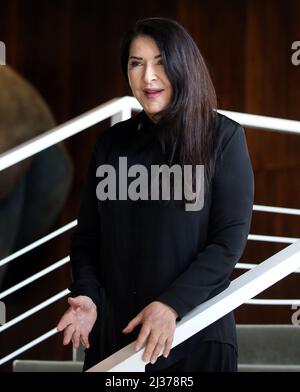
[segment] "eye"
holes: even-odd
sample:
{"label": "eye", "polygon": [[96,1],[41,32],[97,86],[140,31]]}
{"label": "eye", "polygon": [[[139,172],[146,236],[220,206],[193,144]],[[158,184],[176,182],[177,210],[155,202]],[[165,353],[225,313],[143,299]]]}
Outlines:
{"label": "eye", "polygon": [[137,65],[141,65],[141,62],[136,60],[133,60],[129,62],[129,66],[134,67],[139,66]]}
{"label": "eye", "polygon": [[160,59],[157,61],[157,65],[163,65],[163,61],[164,60]]}

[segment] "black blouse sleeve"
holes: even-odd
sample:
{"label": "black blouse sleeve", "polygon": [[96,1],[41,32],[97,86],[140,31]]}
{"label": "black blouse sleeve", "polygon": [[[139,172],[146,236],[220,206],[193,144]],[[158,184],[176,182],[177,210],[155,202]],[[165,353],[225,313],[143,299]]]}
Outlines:
{"label": "black blouse sleeve", "polygon": [[166,303],[177,311],[180,320],[188,312],[198,305],[221,292],[229,285],[229,278],[245,247],[250,227],[254,194],[254,188],[253,173],[248,152],[244,131],[242,127],[237,125],[229,138],[223,145],[222,150],[217,159],[215,173],[212,185],[212,199],[208,235],[205,248],[199,252],[186,271],[179,276],[168,289],[159,296],[157,300]]}
{"label": "black blouse sleeve", "polygon": [[100,215],[97,208],[96,187],[96,167],[97,143],[90,161],[87,176],[81,197],[81,201],[77,227],[71,238],[71,250],[70,255],[72,275],[71,296],[84,295],[89,296],[98,307],[100,299],[100,283],[97,265],[99,262],[100,224]]}

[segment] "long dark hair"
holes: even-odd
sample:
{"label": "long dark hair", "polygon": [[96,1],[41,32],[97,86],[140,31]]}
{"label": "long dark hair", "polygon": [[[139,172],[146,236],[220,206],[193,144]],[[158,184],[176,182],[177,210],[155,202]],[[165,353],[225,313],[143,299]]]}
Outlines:
{"label": "long dark hair", "polygon": [[197,46],[187,31],[177,22],[167,18],[153,17],[137,21],[133,27],[124,36],[121,43],[121,65],[124,76],[128,83],[127,69],[131,42],[138,36],[149,36],[155,41],[160,51],[166,74],[169,79],[173,89],[173,94],[170,104],[160,114],[160,119],[157,124],[161,130],[158,134],[161,144],[167,153],[169,164],[178,163],[182,165],[205,165],[205,190],[212,179],[215,160],[215,120],[216,114],[214,110],[217,106],[215,90],[203,58]]}

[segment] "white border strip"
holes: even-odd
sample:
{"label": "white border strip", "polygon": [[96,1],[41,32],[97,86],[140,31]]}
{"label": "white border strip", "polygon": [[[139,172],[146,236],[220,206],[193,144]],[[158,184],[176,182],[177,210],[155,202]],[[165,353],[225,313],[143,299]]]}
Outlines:
{"label": "white border strip", "polygon": [[0,294],[0,299],[1,299],[7,296],[25,286],[26,286],[36,280],[49,273],[67,263],[70,261],[70,257],[68,256],[42,270],[17,284],[4,291]]}
{"label": "white border strip", "polygon": [[77,220],[74,220],[69,223],[54,231],[34,242],[21,249],[6,257],[1,260],[0,261],[0,267],[1,267],[6,264],[20,256],[45,243],[46,242],[71,229],[77,225]]}

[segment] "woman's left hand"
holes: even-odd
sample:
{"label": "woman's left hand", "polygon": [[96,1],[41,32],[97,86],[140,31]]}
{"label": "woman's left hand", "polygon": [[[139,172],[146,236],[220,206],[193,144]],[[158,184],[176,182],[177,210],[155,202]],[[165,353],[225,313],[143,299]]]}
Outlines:
{"label": "woman's left hand", "polygon": [[154,301],[147,306],[134,318],[133,318],[123,330],[122,333],[130,333],[138,325],[142,324],[140,332],[136,341],[136,351],[138,351],[146,341],[146,346],[143,355],[143,361],[148,362],[155,363],[158,356],[163,352],[164,357],[167,358],[170,352],[176,326],[176,319],[178,315],[174,309],[167,305],[158,301]]}

